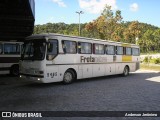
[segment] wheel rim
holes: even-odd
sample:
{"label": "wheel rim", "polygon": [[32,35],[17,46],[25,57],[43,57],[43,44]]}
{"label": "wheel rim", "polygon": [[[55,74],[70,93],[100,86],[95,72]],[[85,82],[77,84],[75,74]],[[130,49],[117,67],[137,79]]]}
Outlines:
{"label": "wheel rim", "polygon": [[66,72],[64,76],[64,81],[68,83],[72,81],[73,77],[71,73],[70,72]]}

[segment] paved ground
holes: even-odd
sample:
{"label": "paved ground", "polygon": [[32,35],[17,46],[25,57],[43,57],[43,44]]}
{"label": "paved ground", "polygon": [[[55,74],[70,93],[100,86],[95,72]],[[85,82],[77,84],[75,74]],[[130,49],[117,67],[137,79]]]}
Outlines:
{"label": "paved ground", "polygon": [[[0,76],[0,111],[160,111],[160,73],[152,71],[137,71],[136,73],[132,73],[127,77],[122,77],[118,75],[114,76],[110,76],[90,79],[79,80],[72,84],[68,85],[64,85],[60,83],[42,84],[37,84],[30,82],[25,81],[15,77]],[[150,120],[150,118],[142,118],[145,120]],[[123,119],[121,118],[114,118],[119,120]],[[85,119],[85,118],[77,118],[75,119]],[[157,119],[159,118],[153,118],[151,120]],[[55,118],[56,120],[61,119],[59,118]],[[93,118],[96,119],[103,119],[101,118]],[[92,118],[86,118],[87,120]],[[127,120],[128,118],[122,118]],[[70,119],[69,117],[65,119]],[[134,118],[129,118],[130,120]],[[137,119],[142,119],[141,117]]]}

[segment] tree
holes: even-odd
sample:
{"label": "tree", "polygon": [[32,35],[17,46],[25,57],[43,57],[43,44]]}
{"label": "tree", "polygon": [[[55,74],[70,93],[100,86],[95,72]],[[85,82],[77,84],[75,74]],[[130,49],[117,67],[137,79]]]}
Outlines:
{"label": "tree", "polygon": [[139,40],[138,43],[144,51],[142,52],[148,52],[152,50],[153,50],[154,45],[154,41],[152,40],[154,40],[153,31],[151,30],[147,30],[144,34],[142,38],[142,39]]}
{"label": "tree", "polygon": [[[116,11],[114,15],[114,13],[109,6],[106,6],[104,10],[100,16],[95,20],[91,22],[83,24],[81,24],[81,36],[85,37],[96,38],[111,40],[117,41],[119,42],[136,43],[139,45],[140,45],[141,51],[145,53],[149,51],[160,51],[160,28],[157,27],[149,24],[143,23],[138,22],[138,21],[127,22],[123,22],[122,20],[121,13],[120,11]],[[47,33],[56,33],[69,35],[78,36],[78,24],[74,24],[56,23],[46,23],[48,24],[39,25],[35,25],[34,30],[34,34]],[[138,41],[136,42],[136,38],[138,38]]]}
{"label": "tree", "polygon": [[118,38],[118,41],[120,36],[117,35],[120,35],[116,33],[118,32],[114,30],[117,28],[119,29],[120,28],[120,24],[122,19],[121,15],[121,11],[119,11],[119,10],[115,12],[115,16],[114,14],[112,10],[111,11],[111,6],[106,5],[106,6],[101,14],[101,16],[97,18],[97,19],[92,22],[91,22],[88,24],[87,24],[85,28],[90,32],[92,32],[94,35],[96,31],[97,34],[98,32],[98,38],[104,39],[108,39],[111,40],[113,38]]}
{"label": "tree", "polygon": [[154,46],[154,49],[160,52],[160,29],[156,29],[158,30],[155,30],[153,34],[154,38],[154,44],[153,42]]}
{"label": "tree", "polygon": [[123,32],[125,42],[130,43],[136,43],[136,38],[139,38],[140,33],[141,31],[140,32],[139,22],[137,21],[133,21],[133,23],[132,21],[126,29],[125,27],[124,34]]}

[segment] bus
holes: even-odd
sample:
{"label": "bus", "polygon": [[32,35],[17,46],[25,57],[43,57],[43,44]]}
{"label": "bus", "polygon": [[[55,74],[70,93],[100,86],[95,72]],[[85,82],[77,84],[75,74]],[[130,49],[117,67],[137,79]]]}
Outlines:
{"label": "bus", "polygon": [[15,76],[19,75],[19,62],[21,55],[22,42],[10,42],[0,41],[0,74],[11,74]]}
{"label": "bus", "polygon": [[41,34],[34,35],[27,37],[24,43],[24,48],[19,65],[20,65],[20,77],[25,79],[29,79],[33,81],[42,83],[59,82],[61,81],[66,84],[72,83],[74,80],[87,78],[103,76],[119,74],[123,74],[123,76],[129,75],[129,72],[133,72],[139,69],[140,63],[140,49],[138,45],[119,42],[89,38],[73,36],[64,35],[51,33]]}

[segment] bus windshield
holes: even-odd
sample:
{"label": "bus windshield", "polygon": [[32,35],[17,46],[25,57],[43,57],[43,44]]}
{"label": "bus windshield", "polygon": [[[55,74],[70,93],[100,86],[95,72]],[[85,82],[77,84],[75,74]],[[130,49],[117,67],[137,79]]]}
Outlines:
{"label": "bus windshield", "polygon": [[45,41],[37,40],[34,40],[24,43],[22,54],[22,61],[23,59],[26,60],[43,60],[45,56],[45,52],[46,42]]}

